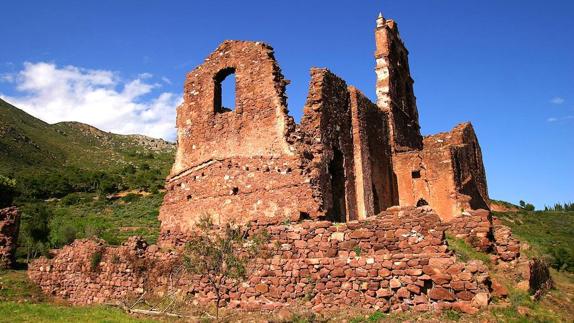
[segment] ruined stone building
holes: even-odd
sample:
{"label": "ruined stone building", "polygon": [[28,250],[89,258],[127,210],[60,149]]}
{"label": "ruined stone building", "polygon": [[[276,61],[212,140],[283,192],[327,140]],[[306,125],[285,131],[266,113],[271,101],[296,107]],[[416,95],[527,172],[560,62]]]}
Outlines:
{"label": "ruined stone building", "polygon": [[[287,84],[276,61],[271,47],[261,42],[224,41],[202,64],[188,74],[185,84],[184,101],[177,109],[178,151],[167,185],[168,190],[160,215],[163,233],[187,232],[201,214],[209,214],[222,221],[247,222],[254,219],[275,223],[305,219],[325,219],[339,222],[360,219],[377,214],[389,207],[430,205],[445,221],[469,209],[488,209],[488,194],[480,148],[471,123],[460,124],[450,132],[424,137],[420,133],[418,113],[408,61],[408,52],[400,37],[396,22],[378,16],[375,34],[376,88],[377,104],[373,103],[360,91],[326,69],[316,68],[311,69],[311,81],[302,119],[299,125],[288,114],[285,90]],[[235,73],[236,83],[235,110],[222,107],[221,81]]]}
{"label": "ruined stone building", "polygon": [[[445,233],[464,240],[475,249],[489,253],[494,262],[504,262],[505,268],[525,266],[520,278],[532,292],[551,287],[548,270],[530,270],[532,262],[520,258],[520,243],[512,237],[510,229],[495,221],[488,210],[488,196],[480,148],[470,123],[458,125],[450,132],[424,137],[420,133],[417,107],[408,62],[408,53],[399,35],[396,23],[379,16],[376,29],[376,105],[359,91],[326,69],[312,68],[310,87],[301,122],[297,125],[287,112],[284,80],[270,46],[259,42],[225,41],[198,67],[187,75],[184,100],[177,110],[178,148],[175,163],[166,184],[167,193],[160,211],[161,233],[158,245],[149,245],[139,237],[132,237],[120,247],[109,246],[102,240],[79,240],[53,253],[51,260],[43,257],[30,264],[27,275],[45,292],[78,304],[100,303],[174,295],[194,304],[204,304],[215,300],[213,287],[204,277],[181,272],[183,257],[181,251],[199,218],[206,214],[220,222],[250,223],[248,236],[266,232],[270,239],[261,246],[262,254],[249,263],[249,277],[240,284],[227,284],[223,298],[226,306],[252,310],[273,310],[287,306],[305,306],[317,311],[348,306],[390,311],[439,311],[451,308],[471,314],[487,306],[491,297],[506,297],[507,289],[488,274],[488,267],[480,261],[460,259],[449,247]],[[221,82],[233,73],[236,79],[235,109],[223,108]]]}

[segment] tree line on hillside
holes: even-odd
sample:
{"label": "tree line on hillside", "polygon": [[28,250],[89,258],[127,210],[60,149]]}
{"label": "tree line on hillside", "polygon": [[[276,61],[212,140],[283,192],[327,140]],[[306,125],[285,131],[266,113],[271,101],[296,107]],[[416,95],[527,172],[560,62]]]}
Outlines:
{"label": "tree line on hillside", "polygon": [[544,210],[547,211],[554,211],[559,212],[570,211],[574,211],[574,202],[567,202],[565,203],[556,203],[552,206],[545,206]]}
{"label": "tree line on hillside", "polygon": [[[110,230],[104,230],[105,223],[92,223],[84,228],[85,232],[78,233],[76,229],[71,231],[72,226],[67,226],[54,230],[52,221],[57,218],[53,213],[54,206],[44,201],[51,199],[59,199],[57,204],[63,206],[73,206],[82,203],[91,203],[99,196],[98,203],[103,204],[111,203],[105,196],[127,190],[141,190],[156,194],[164,186],[165,174],[159,169],[150,167],[146,162],[136,165],[129,164],[122,168],[113,171],[93,170],[86,170],[70,167],[64,167],[60,169],[51,171],[40,171],[19,173],[13,178],[0,175],[0,208],[16,205],[21,209],[22,215],[19,239],[19,255],[29,260],[41,255],[46,255],[50,248],[60,247],[78,237],[95,236],[113,241],[113,237],[101,236]],[[121,199],[125,203],[134,198],[131,194]]]}
{"label": "tree line on hillside", "polygon": [[137,166],[129,164],[122,168],[110,171],[96,170],[86,170],[73,167],[68,167],[62,168],[56,171],[49,171],[25,172],[17,174],[14,179],[7,179],[15,182],[12,188],[12,195],[16,195],[22,199],[27,200],[34,200],[54,198],[62,198],[72,193],[80,192],[87,193],[97,193],[101,195],[105,195],[119,192],[127,190],[142,190],[150,192],[156,192],[164,186],[165,174],[159,169],[150,167],[146,162]]}
{"label": "tree line on hillside", "polygon": [[533,211],[535,210],[535,206],[533,204],[526,202],[522,200],[520,200],[519,203],[520,208],[527,211]]}

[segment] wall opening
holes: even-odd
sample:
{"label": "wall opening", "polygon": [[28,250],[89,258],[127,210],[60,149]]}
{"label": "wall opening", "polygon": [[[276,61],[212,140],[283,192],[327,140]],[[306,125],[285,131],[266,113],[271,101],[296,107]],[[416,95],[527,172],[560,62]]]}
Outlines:
{"label": "wall opening", "polygon": [[334,147],[333,154],[333,158],[329,164],[328,170],[331,177],[332,206],[327,215],[327,219],[334,222],[346,222],[346,207],[345,184],[344,159],[342,152]]}
{"label": "wall opening", "polygon": [[232,111],[235,109],[236,101],[236,87],[235,68],[230,67],[222,70],[217,73],[214,78],[214,109],[216,113],[223,113]]}
{"label": "wall opening", "polygon": [[412,171],[411,175],[413,179],[416,179],[421,177],[421,173],[420,170],[414,170],[416,171]]}
{"label": "wall opening", "polygon": [[420,207],[423,206],[428,205],[428,202],[422,198],[420,198],[417,202],[416,207]]}
{"label": "wall opening", "polygon": [[380,213],[381,212],[381,208],[379,198],[378,193],[376,189],[375,183],[372,183],[372,187],[373,205],[374,213],[375,215]]}

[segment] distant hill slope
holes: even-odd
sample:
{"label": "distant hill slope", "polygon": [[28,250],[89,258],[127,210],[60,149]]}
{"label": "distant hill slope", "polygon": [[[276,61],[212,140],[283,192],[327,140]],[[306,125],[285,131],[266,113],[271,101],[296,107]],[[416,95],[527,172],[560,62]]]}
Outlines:
{"label": "distant hill slope", "polygon": [[102,131],[94,127],[77,122],[62,122],[55,124],[49,124],[36,118],[0,99],[0,174],[16,177],[23,172],[27,173],[53,171],[57,172],[63,168],[70,168],[105,171],[121,169],[129,164],[139,165],[144,162],[151,167],[167,172],[172,163],[175,150],[175,145],[161,139],[156,139],[140,135],[120,135]]}

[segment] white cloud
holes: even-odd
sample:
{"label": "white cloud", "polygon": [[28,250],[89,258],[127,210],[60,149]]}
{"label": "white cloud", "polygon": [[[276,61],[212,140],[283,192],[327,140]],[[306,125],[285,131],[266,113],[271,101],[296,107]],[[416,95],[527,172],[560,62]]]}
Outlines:
{"label": "white cloud", "polygon": [[10,74],[0,74],[0,82],[13,82],[14,80],[14,75]]}
{"label": "white cloud", "polygon": [[169,85],[173,84],[172,83],[170,79],[166,77],[162,77],[162,79],[161,77],[162,81]]}
{"label": "white cloud", "polygon": [[547,119],[547,122],[554,122],[563,121],[574,120],[574,115],[567,115],[569,116],[559,117],[551,117]]}
{"label": "white cloud", "polygon": [[122,134],[141,134],[169,139],[175,139],[175,118],[176,106],[181,103],[181,95],[160,91],[161,84],[147,82],[154,76],[148,73],[141,73],[136,79],[122,80],[117,72],[102,70],[93,70],[70,66],[59,67],[52,63],[43,62],[33,63],[26,62],[22,70],[2,79],[15,85],[16,89],[21,95],[7,96],[0,94],[4,99],[29,113],[50,123],[62,121],[77,121],[89,124],[104,130]]}
{"label": "white cloud", "polygon": [[559,105],[564,103],[565,101],[565,99],[561,97],[555,97],[550,100],[551,103]]}

